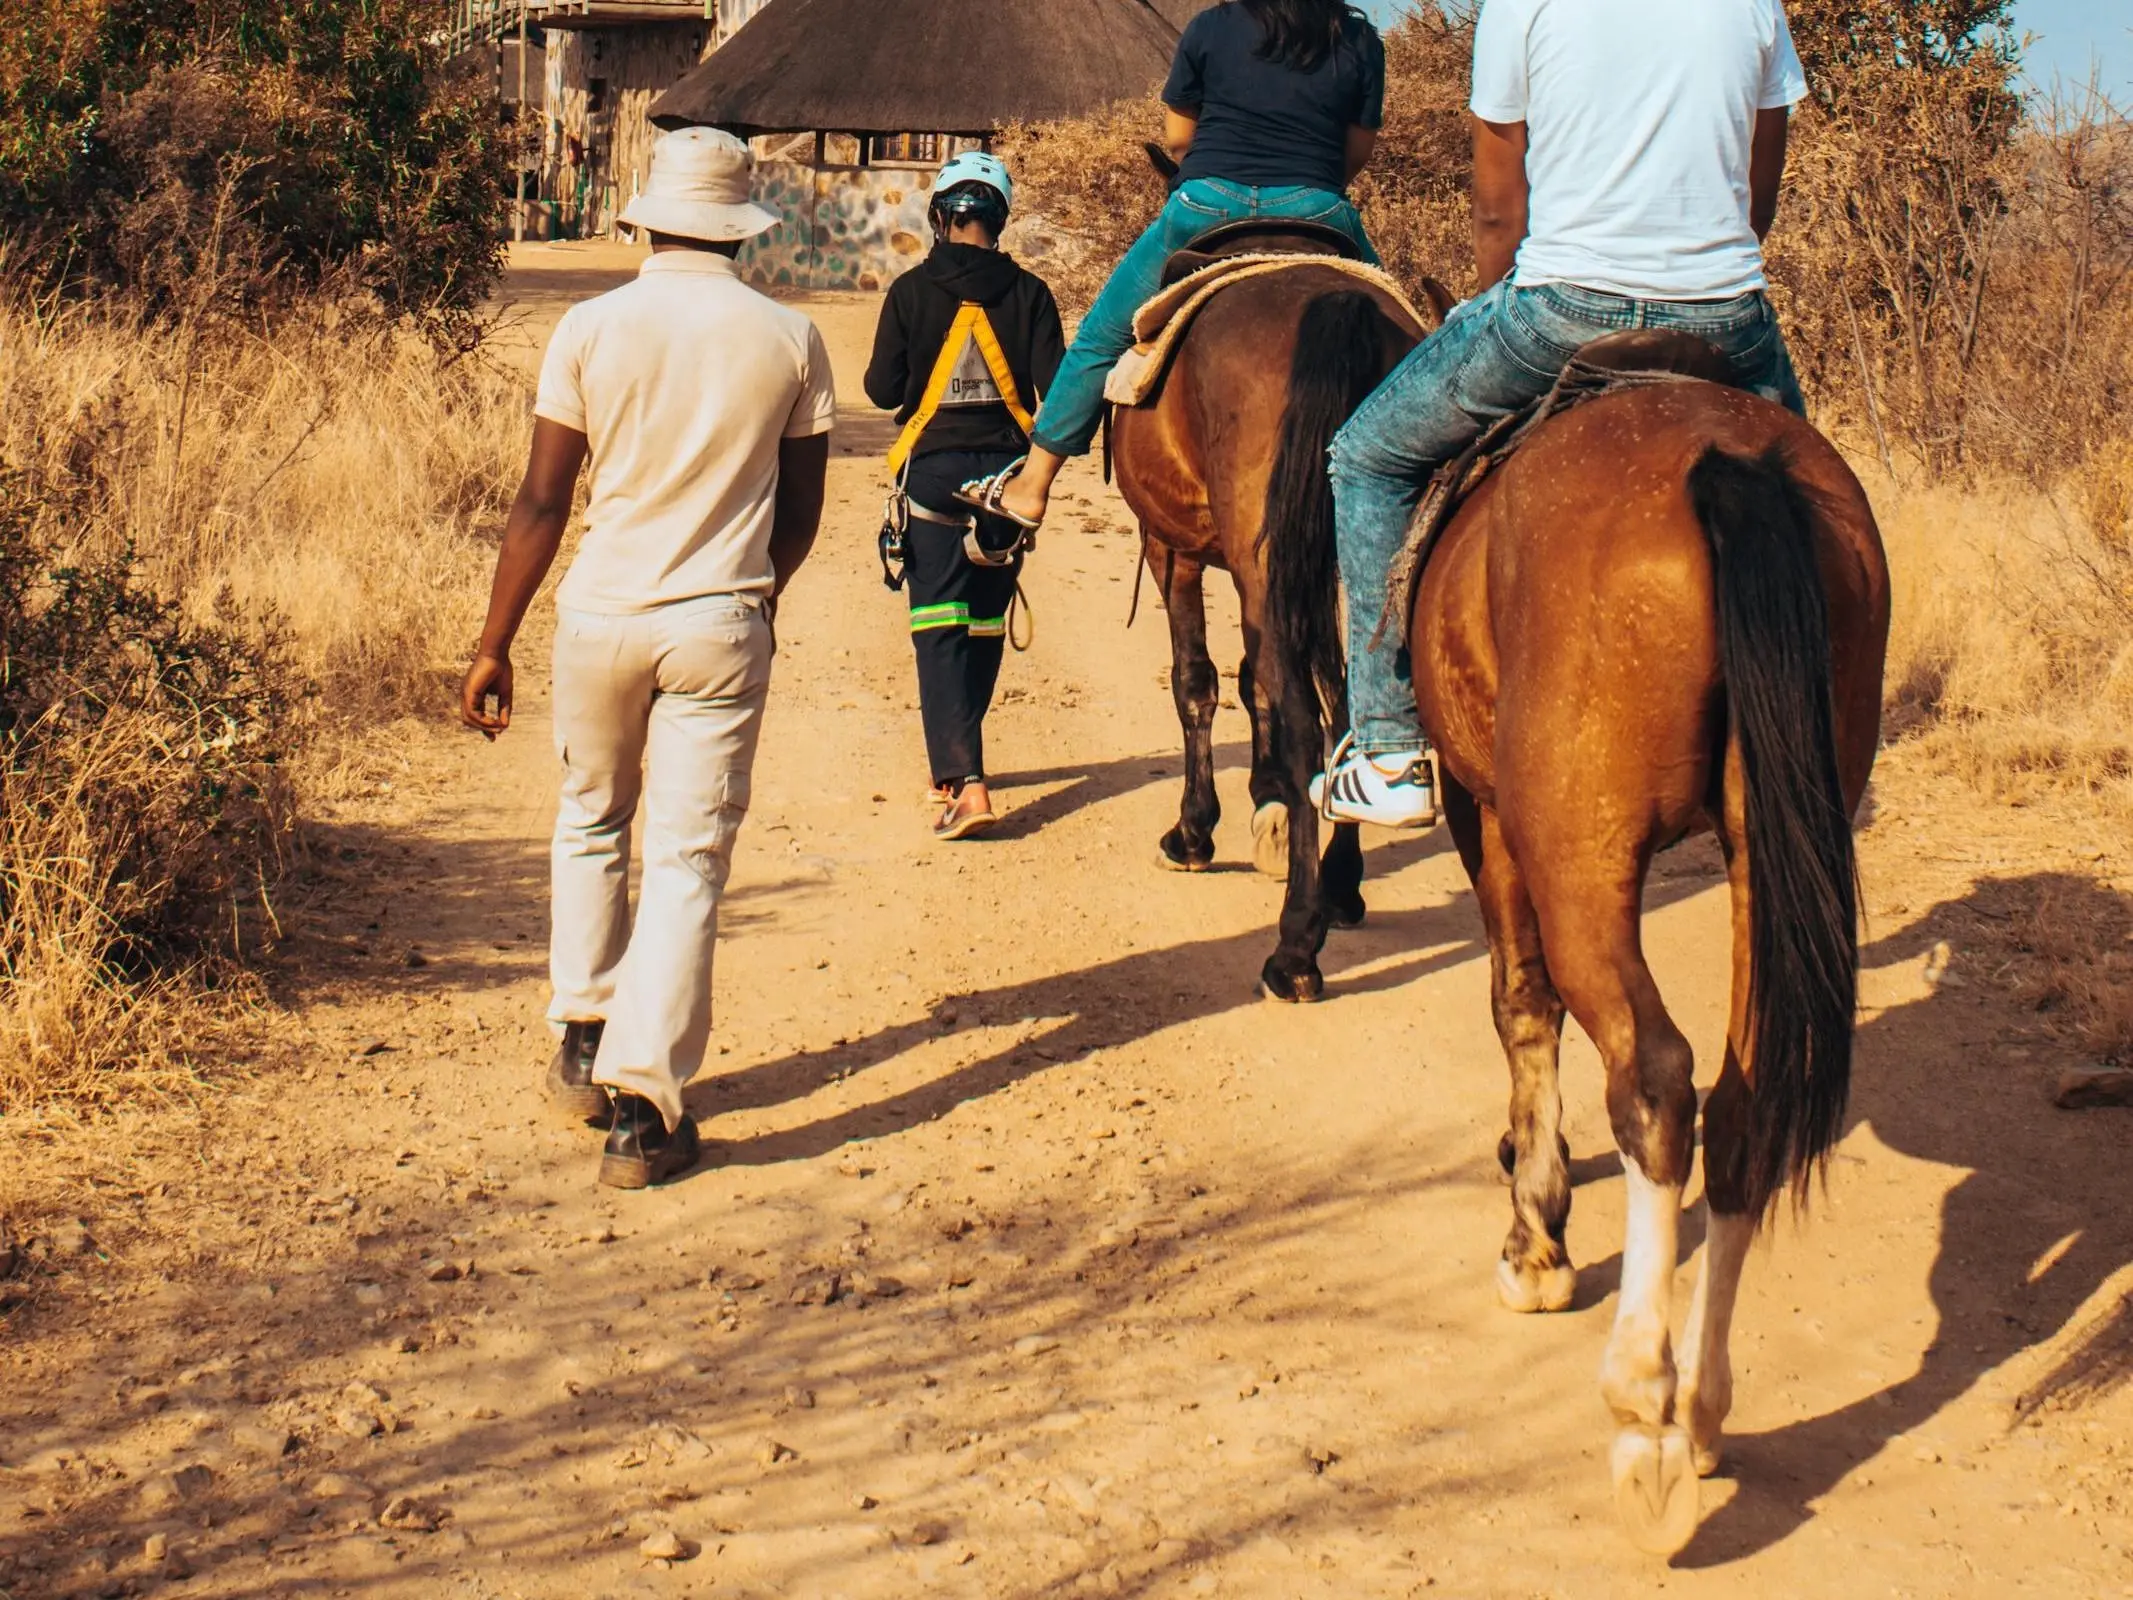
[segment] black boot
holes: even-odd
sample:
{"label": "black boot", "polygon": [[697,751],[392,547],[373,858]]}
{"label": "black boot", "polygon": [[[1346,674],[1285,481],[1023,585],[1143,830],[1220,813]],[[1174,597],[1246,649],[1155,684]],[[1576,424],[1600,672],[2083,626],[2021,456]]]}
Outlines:
{"label": "black boot", "polygon": [[599,1175],[601,1184],[626,1189],[640,1189],[661,1183],[695,1166],[702,1154],[695,1121],[684,1113],[677,1128],[667,1130],[661,1111],[645,1097],[625,1092],[614,1094],[614,1120],[606,1144]]}
{"label": "black boot", "polygon": [[549,1100],[573,1121],[605,1127],[610,1124],[614,1110],[608,1091],[594,1083],[592,1076],[605,1022],[568,1022],[563,1039],[550,1063],[545,1084]]}

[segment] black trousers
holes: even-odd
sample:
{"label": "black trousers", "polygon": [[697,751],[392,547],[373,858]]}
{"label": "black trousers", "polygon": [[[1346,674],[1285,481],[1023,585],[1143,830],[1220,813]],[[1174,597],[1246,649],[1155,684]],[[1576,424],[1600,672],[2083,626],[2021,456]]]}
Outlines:
{"label": "black trousers", "polygon": [[[925,736],[933,783],[951,785],[984,777],[983,722],[992,701],[1006,644],[1008,614],[1022,557],[1006,568],[974,566],[964,554],[962,529],[912,517],[905,533],[907,590]],[[953,515],[966,509],[952,494],[964,482],[998,470],[1017,458],[1012,452],[943,451],[919,455],[911,461],[905,487],[913,504]],[[1012,528],[988,518],[986,543],[1005,543],[1012,538]]]}

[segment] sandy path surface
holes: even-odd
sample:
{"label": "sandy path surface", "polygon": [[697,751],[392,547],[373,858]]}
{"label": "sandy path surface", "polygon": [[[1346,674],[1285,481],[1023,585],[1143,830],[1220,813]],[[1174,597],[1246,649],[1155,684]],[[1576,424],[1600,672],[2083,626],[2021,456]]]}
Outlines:
{"label": "sandy path surface", "polygon": [[[1596,1371],[1614,1300],[1624,1196],[1593,1051],[1574,1032],[1565,1054],[1580,1290],[1570,1313],[1522,1320],[1498,1310],[1490,1276],[1509,1214],[1492,1158],[1505,1092],[1477,916],[1446,838],[1369,843],[1369,924],[1328,946],[1326,1004],[1285,1010],[1251,998],[1279,890],[1249,870],[1243,717],[1229,682],[1219,729],[1222,870],[1188,879],[1154,869],[1181,771],[1160,614],[1124,628],[1135,557],[1122,506],[1083,470],[1029,570],[1036,645],[1009,662],[989,737],[1009,818],[988,841],[935,847],[915,799],[925,778],[902,600],[882,590],[871,550],[887,427],[858,398],[875,301],[812,300],[847,393],[821,550],[788,599],[762,759],[722,929],[715,1056],[692,1095],[714,1157],[682,1183],[637,1197],[596,1188],[597,1136],[556,1126],[542,1105],[546,837],[553,800],[540,638],[527,641],[519,722],[497,747],[440,733],[410,747],[389,791],[325,824],[293,991],[304,1036],[287,1063],[200,1116],[138,1119],[135,1179],[96,1195],[88,1244],[11,1324],[0,1408],[0,1594],[261,1596],[1466,1596],[2133,1595],[2130,1113],[2056,1113],[2038,1091],[2061,1049],[1994,968],[2008,928],[2040,902],[2122,915],[2128,862],[1884,766],[1864,847],[1872,914],[1853,1126],[1807,1223],[1781,1220],[1752,1258],[1738,1322],[1736,1433],[1695,1543],[1669,1568],[1633,1553],[1613,1527]],[[1655,969],[1702,1062],[1714,1062],[1724,1011],[1726,902],[1714,852],[1689,847],[1660,863],[1647,928]],[[610,281],[616,258],[583,248],[520,252],[527,350],[567,300]]]}

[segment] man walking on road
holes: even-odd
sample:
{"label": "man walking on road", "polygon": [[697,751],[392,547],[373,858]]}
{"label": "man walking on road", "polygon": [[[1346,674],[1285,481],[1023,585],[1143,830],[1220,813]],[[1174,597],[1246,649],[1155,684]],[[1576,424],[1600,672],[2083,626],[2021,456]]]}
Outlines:
{"label": "man walking on road", "polygon": [[[640,1189],[689,1169],[701,1148],[681,1095],[707,1052],[717,908],[744,813],[772,663],[774,602],[813,547],[820,519],[835,398],[826,346],[810,320],[741,284],[734,261],[741,244],[779,220],[749,201],[752,158],[745,143],[717,129],[687,128],[658,140],[647,185],[621,217],[650,235],[653,252],[633,283],[573,307],[556,328],[540,374],[530,461],[507,523],[480,647],[462,685],[462,720],[492,739],[509,727],[513,682],[510,645],[561,544],[580,467],[592,461],[586,535],[557,593],[553,717],[563,784],[552,853],[551,1024],[561,1039],[546,1080],[552,1098],[572,1116],[609,1128],[600,1181]],[[634,922],[628,892],[630,832],[642,798],[645,857]]]}

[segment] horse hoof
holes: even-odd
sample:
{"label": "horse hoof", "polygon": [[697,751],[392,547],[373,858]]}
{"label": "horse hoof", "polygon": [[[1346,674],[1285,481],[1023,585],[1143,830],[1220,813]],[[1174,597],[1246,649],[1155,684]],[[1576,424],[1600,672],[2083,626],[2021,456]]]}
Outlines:
{"label": "horse hoof", "polygon": [[1630,1542],[1651,1555],[1672,1556],[1687,1546],[1696,1529],[1700,1510],[1699,1483],[1687,1434],[1677,1426],[1654,1431],[1639,1428],[1627,1429],[1617,1435],[1611,1453],[1611,1472],[1616,1509]]}
{"label": "horse hoof", "polygon": [[1251,822],[1254,867],[1259,873],[1279,881],[1286,881],[1289,869],[1289,810],[1283,802],[1271,801],[1256,807]]}
{"label": "horse hoof", "polygon": [[1506,1308],[1518,1314],[1552,1313],[1567,1310],[1575,1297],[1576,1271],[1568,1264],[1535,1272],[1522,1271],[1506,1258],[1497,1263],[1496,1276],[1499,1297]]}
{"label": "horse hoof", "polygon": [[1329,902],[1327,909],[1330,926],[1342,929],[1351,929],[1361,926],[1365,919],[1367,908],[1364,901],[1358,896],[1351,900]]}
{"label": "horse hoof", "polygon": [[1257,993],[1264,999],[1280,1003],[1305,1004],[1317,1002],[1323,995],[1323,977],[1315,966],[1309,966],[1295,972],[1288,972],[1278,966],[1271,958],[1262,971]]}
{"label": "horse hoof", "polygon": [[1158,865],[1166,871],[1195,873],[1209,870],[1213,862],[1213,852],[1211,847],[1199,852],[1192,851],[1186,846],[1181,830],[1174,828],[1163,836],[1159,843]]}

